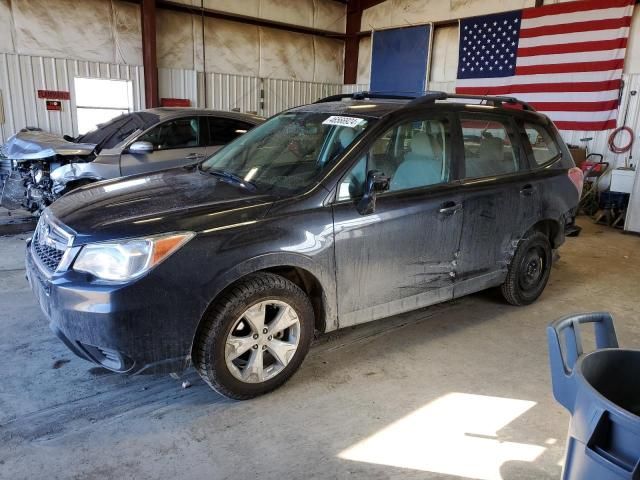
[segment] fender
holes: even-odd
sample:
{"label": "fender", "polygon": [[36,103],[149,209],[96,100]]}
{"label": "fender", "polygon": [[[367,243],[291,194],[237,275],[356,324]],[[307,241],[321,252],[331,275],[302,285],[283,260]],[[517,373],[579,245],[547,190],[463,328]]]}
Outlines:
{"label": "fender", "polygon": [[55,184],[55,188],[63,188],[70,182],[81,180],[91,180],[98,181],[109,178],[120,177],[119,166],[100,163],[94,162],[81,163],[79,162],[66,164],[52,171],[50,175]]}
{"label": "fender", "polygon": [[[329,266],[325,266],[305,255],[289,252],[271,252],[250,258],[237,264],[212,280],[205,288],[210,294],[207,309],[213,304],[218,296],[228,287],[242,278],[252,273],[273,268],[290,267],[296,267],[306,271],[313,276],[322,289],[322,304],[325,314],[324,322],[325,326],[323,334],[338,328],[337,305],[335,276]],[[194,330],[194,340],[198,329]]]}

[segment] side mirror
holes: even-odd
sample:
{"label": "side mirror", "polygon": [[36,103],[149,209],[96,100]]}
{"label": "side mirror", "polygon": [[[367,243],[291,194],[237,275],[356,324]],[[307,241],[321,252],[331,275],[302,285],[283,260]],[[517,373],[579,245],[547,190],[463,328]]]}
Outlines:
{"label": "side mirror", "polygon": [[367,174],[363,195],[358,203],[357,208],[358,212],[363,215],[367,215],[373,213],[375,210],[377,193],[381,193],[388,190],[390,187],[390,178],[382,172],[378,170],[370,170]]}
{"label": "side mirror", "polygon": [[129,152],[136,154],[140,154],[149,153],[153,151],[154,147],[152,143],[147,141],[136,141],[129,146]]}

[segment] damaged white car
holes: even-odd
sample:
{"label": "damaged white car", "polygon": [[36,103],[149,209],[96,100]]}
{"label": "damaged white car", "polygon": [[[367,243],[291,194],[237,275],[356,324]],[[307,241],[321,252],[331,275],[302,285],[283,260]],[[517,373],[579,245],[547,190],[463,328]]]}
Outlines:
{"label": "damaged white car", "polygon": [[83,185],[97,181],[198,163],[224,145],[263,121],[262,117],[243,113],[177,108],[157,108],[122,115],[77,138],[61,137],[36,129],[23,129],[12,137],[2,147],[2,155],[10,161],[11,169],[2,189],[2,205],[10,209],[23,207],[37,215],[60,196]]}

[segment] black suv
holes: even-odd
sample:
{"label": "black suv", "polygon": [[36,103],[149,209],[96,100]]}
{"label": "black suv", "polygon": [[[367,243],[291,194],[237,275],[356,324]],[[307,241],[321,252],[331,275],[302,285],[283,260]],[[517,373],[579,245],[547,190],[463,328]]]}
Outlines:
{"label": "black suv", "polygon": [[335,96],[283,112],[229,144],[199,165],[93,184],[62,197],[44,212],[27,250],[27,275],[55,334],[77,355],[119,373],[178,371],[193,364],[210,387],[227,396],[244,400],[280,387],[296,370],[308,351],[314,331],[326,332],[416,309],[491,287],[499,287],[508,303],[525,306],[538,298],[548,281],[554,249],[562,245],[566,232],[573,231],[582,177],[552,122],[523,102],[504,97],[462,97],[437,91],[412,98],[361,93]]}

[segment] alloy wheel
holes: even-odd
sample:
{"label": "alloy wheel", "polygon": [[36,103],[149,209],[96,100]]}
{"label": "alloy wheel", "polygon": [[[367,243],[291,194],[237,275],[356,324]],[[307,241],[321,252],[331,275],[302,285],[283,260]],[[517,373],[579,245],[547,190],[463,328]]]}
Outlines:
{"label": "alloy wheel", "polygon": [[255,304],[246,309],[242,315],[235,321],[225,342],[225,359],[227,367],[234,377],[245,383],[259,383],[264,382],[278,375],[288,365],[298,349],[301,331],[300,320],[296,312],[291,305],[279,300],[266,300]]}

